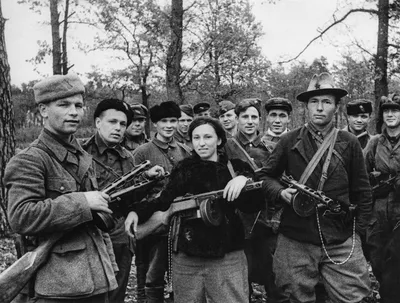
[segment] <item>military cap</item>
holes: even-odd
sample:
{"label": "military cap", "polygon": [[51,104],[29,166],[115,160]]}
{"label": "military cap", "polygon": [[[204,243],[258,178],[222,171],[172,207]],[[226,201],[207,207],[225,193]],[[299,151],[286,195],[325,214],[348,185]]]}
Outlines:
{"label": "military cap", "polygon": [[178,105],[173,101],[167,101],[157,105],[153,106],[150,110],[150,117],[152,122],[155,123],[165,118],[177,118],[177,119],[181,117],[181,111]]}
{"label": "military cap", "polygon": [[203,103],[199,103],[195,105],[194,106],[193,108],[194,114],[199,114],[206,111],[210,109],[210,104],[206,102],[201,102]]}
{"label": "military cap", "polygon": [[346,107],[347,111],[347,115],[356,115],[366,113],[372,113],[373,109],[372,108],[372,103],[370,100],[364,99],[358,99],[349,102]]}
{"label": "military cap", "polygon": [[183,112],[187,115],[191,117],[194,117],[194,113],[192,105],[188,104],[183,104],[185,105],[180,105],[179,107],[181,111],[182,112]]}
{"label": "military cap", "polygon": [[129,105],[133,113],[133,117],[134,119],[141,118],[147,118],[148,114],[148,110],[147,107],[142,104],[138,103],[133,103]]}
{"label": "military cap", "polygon": [[218,116],[220,116],[233,109],[235,109],[235,104],[232,102],[228,100],[221,100],[218,105],[219,107]]}
{"label": "military cap", "polygon": [[261,100],[257,98],[246,98],[248,99],[244,99],[237,103],[235,107],[235,112],[238,117],[240,113],[245,111],[250,107],[255,107],[257,110],[260,116],[261,116],[261,112],[260,108],[261,104]]}
{"label": "military cap", "polygon": [[114,109],[118,111],[120,111],[126,114],[127,120],[127,125],[131,124],[133,117],[133,113],[129,105],[125,102],[121,100],[117,99],[105,99],[98,103],[98,104],[94,112],[94,119],[95,119],[101,115],[101,113],[109,109]]}
{"label": "military cap", "polygon": [[331,75],[326,72],[319,74],[315,74],[312,78],[309,84],[307,91],[299,94],[296,98],[300,101],[304,102],[308,102],[311,97],[320,95],[331,94],[335,96],[340,99],[348,94],[346,90],[339,88],[337,88]]}
{"label": "military cap", "polygon": [[34,85],[33,89],[34,91],[35,100],[36,104],[42,103],[46,103],[80,94],[84,94],[85,88],[82,82],[77,75],[71,74],[66,75],[54,75],[43,80]]}
{"label": "military cap", "polygon": [[291,101],[285,98],[275,97],[277,98],[272,98],[267,101],[264,106],[267,112],[273,109],[281,109],[287,111],[287,113],[291,113],[292,109]]}
{"label": "military cap", "polygon": [[399,109],[400,111],[400,95],[395,93],[393,93],[388,96],[389,97],[383,96],[381,98],[380,106],[381,110],[390,109]]}

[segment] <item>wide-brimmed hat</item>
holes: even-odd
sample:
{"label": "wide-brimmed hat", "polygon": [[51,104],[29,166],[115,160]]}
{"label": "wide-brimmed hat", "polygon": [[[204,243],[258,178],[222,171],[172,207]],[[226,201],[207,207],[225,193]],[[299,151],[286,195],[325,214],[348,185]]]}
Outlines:
{"label": "wide-brimmed hat", "polygon": [[336,86],[332,77],[329,73],[325,72],[319,74],[315,74],[312,78],[308,87],[307,91],[299,94],[296,99],[303,102],[308,102],[309,98],[319,95],[331,94],[339,98],[346,96],[349,93],[345,90],[340,88],[334,87]]}

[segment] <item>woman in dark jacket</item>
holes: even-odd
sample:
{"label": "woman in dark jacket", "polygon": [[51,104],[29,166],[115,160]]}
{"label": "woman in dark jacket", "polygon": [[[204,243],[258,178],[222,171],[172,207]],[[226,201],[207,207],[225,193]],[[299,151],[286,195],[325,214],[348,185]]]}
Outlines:
{"label": "woman in dark jacket", "polygon": [[[228,160],[227,156],[218,151],[226,142],[225,132],[219,122],[207,117],[200,117],[192,122],[189,129],[189,134],[192,139],[194,149],[192,155],[178,163],[171,173],[170,180],[158,198],[137,211],[140,221],[146,221],[154,212],[162,211],[165,219],[169,214],[168,209],[175,198],[189,194],[196,194],[219,190],[224,190],[223,197],[219,201],[222,211],[222,223],[217,226],[207,226],[201,218],[196,218],[181,216],[177,238],[177,250],[172,255],[172,272],[174,296],[174,303],[201,302],[248,302],[247,264],[243,250],[244,238],[243,226],[236,212],[237,208],[246,212],[255,212],[261,207],[258,191],[246,192],[240,195],[242,189],[253,176],[253,172],[248,164],[238,159]],[[174,216],[173,222],[177,220],[178,216]]]}

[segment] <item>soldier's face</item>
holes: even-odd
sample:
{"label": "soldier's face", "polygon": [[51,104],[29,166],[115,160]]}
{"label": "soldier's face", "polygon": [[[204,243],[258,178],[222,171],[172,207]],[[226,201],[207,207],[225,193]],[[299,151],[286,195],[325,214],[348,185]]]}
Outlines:
{"label": "soldier's face", "polygon": [[383,112],[383,118],[384,122],[388,128],[394,129],[400,126],[400,110],[398,109],[385,109]]}
{"label": "soldier's face", "polygon": [[100,135],[107,144],[116,144],[120,142],[123,138],[125,131],[127,127],[127,117],[125,113],[121,111],[118,111],[114,109],[109,109],[102,112],[99,117],[95,119],[96,128]]}
{"label": "soldier's face", "polygon": [[134,118],[131,123],[126,130],[126,133],[131,136],[138,136],[144,133],[146,119],[144,118],[138,117],[140,118]]}
{"label": "soldier's face", "polygon": [[187,134],[188,130],[190,125],[193,120],[193,118],[182,111],[181,113],[181,117],[178,120],[178,127],[179,131],[183,134]]}
{"label": "soldier's face", "polygon": [[290,118],[288,113],[284,110],[280,109],[272,109],[268,112],[266,120],[269,128],[272,132],[278,135],[282,134],[287,128],[289,121],[290,123]]}
{"label": "soldier's face", "polygon": [[226,131],[227,130],[231,130],[235,128],[237,124],[237,117],[234,111],[234,109],[232,109],[219,116],[219,120]]}
{"label": "soldier's face", "polygon": [[362,114],[353,115],[349,115],[348,118],[348,125],[350,130],[357,133],[357,132],[361,132],[365,131],[370,121],[371,117],[372,116],[368,113],[360,113]]}
{"label": "soldier's face", "polygon": [[246,111],[240,113],[238,117],[238,130],[245,134],[246,135],[250,136],[254,134],[255,134],[259,127],[260,117],[258,112],[256,108],[252,106],[246,109]]}
{"label": "soldier's face", "polygon": [[83,98],[81,94],[61,99],[45,104],[39,104],[39,108],[40,112],[44,119],[45,127],[47,129],[51,132],[63,138],[68,138],[70,135],[75,133],[78,129],[84,115],[83,104]]}
{"label": "soldier's face", "polygon": [[178,119],[174,117],[170,117],[168,118],[164,118],[154,124],[157,130],[157,133],[159,137],[159,139],[167,141],[171,140],[177,128],[178,120]]}
{"label": "soldier's face", "polygon": [[323,127],[327,125],[332,121],[335,114],[338,108],[335,102],[335,97],[332,95],[321,95],[319,96],[315,96],[310,98],[307,105],[309,116],[310,121],[316,126]]}

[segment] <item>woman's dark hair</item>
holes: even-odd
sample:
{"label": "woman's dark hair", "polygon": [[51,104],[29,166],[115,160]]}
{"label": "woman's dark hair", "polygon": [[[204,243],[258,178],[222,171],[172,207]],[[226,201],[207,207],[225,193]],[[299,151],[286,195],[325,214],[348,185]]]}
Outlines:
{"label": "woman's dark hair", "polygon": [[192,134],[195,128],[199,127],[199,126],[207,124],[214,128],[215,131],[219,139],[221,139],[221,144],[217,146],[219,147],[217,148],[222,148],[225,144],[227,140],[226,135],[226,133],[224,129],[219,121],[213,118],[205,116],[204,116],[196,118],[191,124],[190,124],[188,132],[190,138],[192,139]]}

